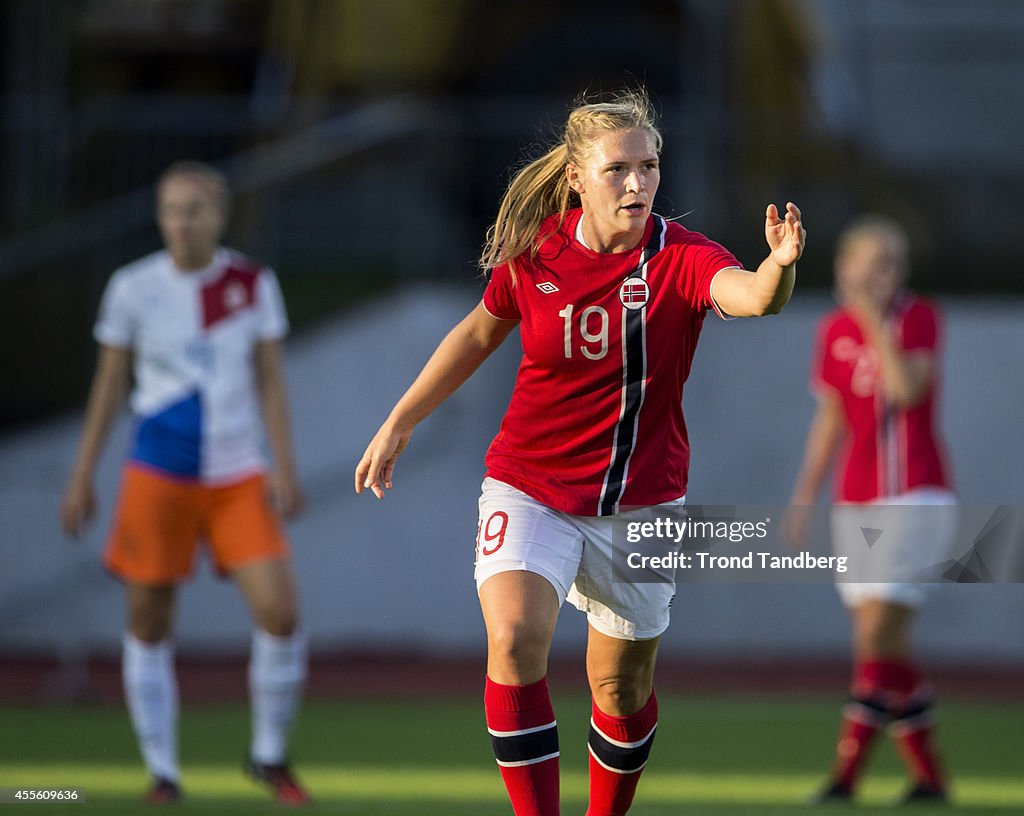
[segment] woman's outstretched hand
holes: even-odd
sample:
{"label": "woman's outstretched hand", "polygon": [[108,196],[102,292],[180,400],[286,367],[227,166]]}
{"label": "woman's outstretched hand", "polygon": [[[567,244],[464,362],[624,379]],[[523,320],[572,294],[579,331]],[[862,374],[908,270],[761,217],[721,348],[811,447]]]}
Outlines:
{"label": "woman's outstretched hand", "polygon": [[769,204],[766,211],[765,233],[767,242],[770,248],[772,260],[781,267],[789,267],[801,257],[806,239],[806,232],[803,227],[799,208],[790,201],[786,206],[785,217],[781,216],[775,204]]}

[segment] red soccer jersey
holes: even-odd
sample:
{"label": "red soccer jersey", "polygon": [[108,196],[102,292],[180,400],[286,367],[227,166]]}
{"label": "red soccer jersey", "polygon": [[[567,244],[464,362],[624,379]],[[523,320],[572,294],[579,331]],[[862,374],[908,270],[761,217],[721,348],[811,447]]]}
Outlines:
{"label": "red soccer jersey", "polygon": [[[816,387],[830,387],[838,393],[847,423],[846,444],[837,466],[835,489],[837,501],[864,502],[900,494],[921,487],[950,488],[948,472],[939,441],[934,413],[937,389],[934,376],[923,403],[909,409],[901,409],[886,400],[880,384],[878,355],[866,342],[859,326],[848,312],[840,308],[825,316],[819,325],[816,355],[811,379]],[[885,321],[886,329],[901,350],[938,356],[940,328],[938,312],[934,304],[906,292],[897,296]]]}
{"label": "red soccer jersey", "polygon": [[574,209],[556,232],[557,214],[542,224],[540,235],[554,231],[531,261],[527,253],[516,262],[515,282],[507,265],[494,268],[482,304],[493,317],[519,320],[523,355],[510,404],[486,457],[487,475],[516,487],[549,507],[568,513],[593,516],[611,515],[629,507],[649,506],[678,498],[686,493],[689,449],[681,397],[706,312],[714,306],[710,292],[711,280],[720,269],[741,266],[732,254],[703,236],[652,214],[640,245],[626,253],[599,253],[589,250],[573,237],[582,212]]}

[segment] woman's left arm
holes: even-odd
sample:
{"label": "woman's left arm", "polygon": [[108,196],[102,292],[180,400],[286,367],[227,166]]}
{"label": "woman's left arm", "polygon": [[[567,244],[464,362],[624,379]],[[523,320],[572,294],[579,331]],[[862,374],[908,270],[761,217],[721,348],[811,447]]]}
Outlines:
{"label": "woman's left arm", "polygon": [[733,268],[721,270],[715,277],[712,286],[712,296],[722,313],[735,317],[752,317],[779,313],[789,300],[795,283],[796,262],[802,255],[806,238],[799,208],[791,202],[787,204],[785,217],[781,217],[775,204],[769,204],[766,211],[765,234],[771,252],[755,272]]}

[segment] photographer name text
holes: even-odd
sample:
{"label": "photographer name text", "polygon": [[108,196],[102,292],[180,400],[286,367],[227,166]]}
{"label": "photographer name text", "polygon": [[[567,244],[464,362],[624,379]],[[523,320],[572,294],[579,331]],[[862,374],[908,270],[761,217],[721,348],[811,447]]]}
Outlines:
{"label": "photographer name text", "polygon": [[744,555],[718,555],[701,551],[687,553],[671,551],[662,555],[649,555],[633,552],[627,554],[626,563],[630,569],[691,569],[714,570],[759,570],[782,571],[830,570],[839,573],[847,572],[847,556],[818,556],[805,552],[782,556],[767,552],[750,551]]}

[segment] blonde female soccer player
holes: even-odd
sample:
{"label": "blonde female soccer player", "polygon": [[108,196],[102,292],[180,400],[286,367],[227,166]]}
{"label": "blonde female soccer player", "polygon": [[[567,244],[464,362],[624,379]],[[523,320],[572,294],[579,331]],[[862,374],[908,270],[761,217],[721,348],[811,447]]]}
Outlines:
{"label": "blonde female soccer player", "polygon": [[[850,557],[850,574],[871,579],[839,582],[836,588],[852,616],[854,664],[849,703],[845,709],[832,778],[818,799],[843,800],[852,796],[869,750],[880,730],[887,728],[896,742],[914,782],[907,801],[934,801],[946,798],[946,782],[933,744],[932,690],[911,655],[911,623],[926,596],[927,584],[910,580],[917,573],[948,558],[956,528],[955,499],[937,424],[936,409],[941,325],[936,304],[905,289],[909,245],[903,229],[889,218],[866,214],[843,230],[836,245],[835,274],[840,307],[821,319],[812,378],[819,405],[808,433],[803,463],[796,481],[787,527],[790,538],[801,545],[807,541],[807,509],[813,504],[836,452],[842,446],[832,527],[834,548]],[[864,528],[881,534],[875,541],[866,542]]]}
{"label": "blonde female soccer player", "polygon": [[612,524],[636,508],[677,507],[686,492],[689,451],[680,398],[706,312],[741,317],[777,313],[789,299],[805,238],[798,208],[790,203],[784,215],[769,204],[764,227],[770,252],[756,272],[746,271],[725,248],[653,213],[662,143],[646,94],[633,91],[571,109],[560,142],[515,175],[500,205],[480,263],[491,275],[481,303],[449,333],[370,443],[355,472],[355,491],[370,490],[380,499],[391,486],[394,467],[418,423],[445,400],[518,325],[524,353],[510,404],[488,453],[480,502],[475,577],[488,637],[485,713],[495,755],[516,815],[558,814],[558,735],[546,681],[547,658],[560,604],[567,599],[589,617],[587,668],[593,699],[590,751],[590,816],[626,813],[652,745],[658,714],[652,679],[659,637],[668,625],[674,583],[615,583],[603,565],[612,558]]}

